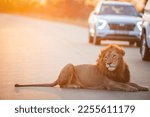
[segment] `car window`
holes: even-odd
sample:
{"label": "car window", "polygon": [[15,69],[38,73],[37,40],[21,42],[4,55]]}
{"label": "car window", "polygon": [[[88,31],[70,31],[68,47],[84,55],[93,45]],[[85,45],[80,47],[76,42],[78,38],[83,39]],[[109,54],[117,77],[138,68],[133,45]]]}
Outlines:
{"label": "car window", "polygon": [[138,14],[134,6],[130,5],[122,5],[108,4],[103,4],[100,10],[100,14],[105,15],[125,15],[134,16],[138,16]]}

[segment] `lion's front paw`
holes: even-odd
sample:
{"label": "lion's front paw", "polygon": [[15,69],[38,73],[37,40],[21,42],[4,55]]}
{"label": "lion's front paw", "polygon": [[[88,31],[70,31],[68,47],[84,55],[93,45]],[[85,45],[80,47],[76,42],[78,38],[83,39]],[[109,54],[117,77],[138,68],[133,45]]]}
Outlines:
{"label": "lion's front paw", "polygon": [[126,91],[129,92],[135,92],[140,91],[138,89],[134,87],[129,87],[131,88],[127,88]]}
{"label": "lion's front paw", "polygon": [[149,88],[147,87],[141,87],[137,90],[142,91],[149,91]]}

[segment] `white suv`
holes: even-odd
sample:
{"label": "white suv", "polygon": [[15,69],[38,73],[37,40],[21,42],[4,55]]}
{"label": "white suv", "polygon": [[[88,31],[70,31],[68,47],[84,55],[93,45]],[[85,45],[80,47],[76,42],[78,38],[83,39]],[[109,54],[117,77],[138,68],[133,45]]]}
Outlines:
{"label": "white suv", "polygon": [[141,44],[140,51],[142,59],[143,60],[150,60],[150,0],[148,0],[147,4],[146,5],[143,17],[142,29]]}
{"label": "white suv", "polygon": [[143,29],[141,28],[142,20],[141,15],[139,14],[133,4],[127,2],[109,1],[100,1],[96,8],[90,15],[88,20],[89,28],[89,43],[100,44],[101,40],[111,40],[128,41],[132,46],[135,42],[137,46],[140,46],[141,30]]}

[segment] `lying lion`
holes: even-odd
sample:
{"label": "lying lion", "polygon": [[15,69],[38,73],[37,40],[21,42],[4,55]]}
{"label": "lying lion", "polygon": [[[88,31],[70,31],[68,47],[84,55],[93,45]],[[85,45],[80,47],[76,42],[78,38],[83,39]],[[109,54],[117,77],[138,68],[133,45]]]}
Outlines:
{"label": "lying lion", "polygon": [[64,67],[60,73],[58,78],[55,82],[47,84],[36,84],[22,85],[16,84],[15,87],[26,87],[33,86],[52,87],[58,85],[62,88],[79,88],[90,89],[109,90],[128,91],[148,91],[149,89],[130,82],[130,72],[128,66],[124,60],[123,57],[125,54],[124,50],[120,47],[116,45],[110,45],[108,46],[102,50],[101,49],[101,54],[100,54],[96,65],[85,64],[79,65],[68,64]]}

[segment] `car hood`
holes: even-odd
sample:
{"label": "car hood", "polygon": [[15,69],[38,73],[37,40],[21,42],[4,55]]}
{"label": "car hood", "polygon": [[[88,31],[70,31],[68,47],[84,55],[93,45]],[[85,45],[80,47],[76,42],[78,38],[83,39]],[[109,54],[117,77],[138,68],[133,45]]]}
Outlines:
{"label": "car hood", "polygon": [[110,15],[101,15],[97,17],[99,18],[97,19],[102,19],[107,21],[109,23],[138,23],[136,22],[143,20],[139,17],[129,16],[124,16]]}

